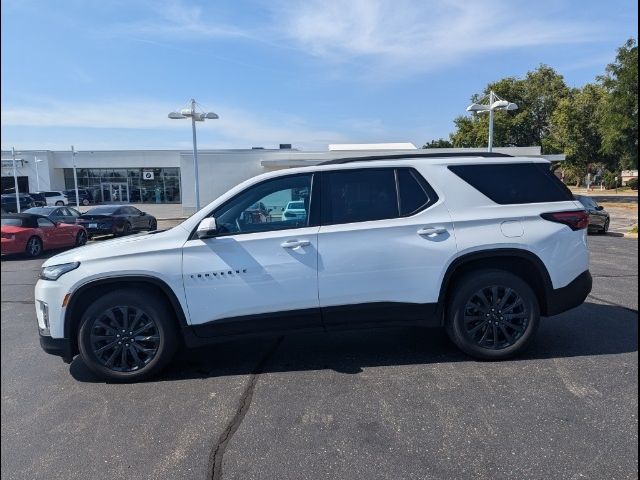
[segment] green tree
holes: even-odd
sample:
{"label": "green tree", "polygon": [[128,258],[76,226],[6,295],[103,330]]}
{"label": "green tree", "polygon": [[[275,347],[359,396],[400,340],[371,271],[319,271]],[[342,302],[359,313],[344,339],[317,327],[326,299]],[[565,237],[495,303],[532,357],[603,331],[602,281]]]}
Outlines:
{"label": "green tree", "polygon": [[[519,109],[512,112],[498,111],[494,117],[494,146],[527,146],[540,145],[545,153],[555,153],[553,145],[547,142],[551,127],[551,117],[560,101],[569,95],[569,89],[566,85],[562,76],[549,66],[541,65],[536,70],[528,72],[525,78],[508,77],[488,85],[481,94],[472,95],[471,102],[479,102],[493,90],[501,97],[518,104]],[[450,136],[455,147],[482,147],[488,144],[488,115],[484,113],[461,116],[453,120],[457,130]]]}
{"label": "green tree", "polygon": [[439,139],[430,141],[430,142],[425,143],[422,147],[423,149],[432,148],[452,148],[453,144],[448,140],[441,138]]}
{"label": "green tree", "polygon": [[[587,174],[587,165],[594,164],[607,160],[601,153],[602,141],[600,134],[600,112],[607,97],[607,93],[603,87],[597,84],[588,84],[580,89],[575,89],[566,97],[559,101],[551,117],[550,132],[545,140],[548,149],[564,153],[567,157],[566,163],[571,165],[571,174],[579,179]],[[559,166],[562,171],[569,170],[564,166]],[[609,169],[609,164],[603,166]]]}
{"label": "green tree", "polygon": [[636,39],[630,39],[618,50],[616,60],[607,66],[605,75],[598,78],[600,82],[609,95],[602,111],[600,127],[602,139],[602,152],[606,154],[616,156],[619,160],[620,169],[637,168],[638,164],[638,51]]}

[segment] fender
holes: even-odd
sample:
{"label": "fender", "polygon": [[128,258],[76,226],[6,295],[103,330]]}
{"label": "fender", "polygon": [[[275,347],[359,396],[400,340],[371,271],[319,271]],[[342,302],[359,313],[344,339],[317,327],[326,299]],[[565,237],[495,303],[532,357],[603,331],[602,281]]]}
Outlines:
{"label": "fender", "polygon": [[[439,310],[438,314],[442,316],[444,312],[445,298],[450,286],[452,280],[457,271],[472,263],[481,263],[486,260],[499,258],[504,260],[510,257],[515,257],[524,260],[533,266],[534,270],[528,273],[541,281],[540,285],[532,285],[539,297],[541,311],[546,314],[548,299],[553,291],[553,287],[549,273],[546,267],[540,258],[533,253],[527,250],[515,248],[494,248],[492,249],[481,250],[468,253],[454,259],[447,268],[441,286],[438,301]],[[491,267],[491,263],[486,263],[485,267]]]}
{"label": "fender", "polygon": [[82,285],[72,293],[70,301],[65,313],[64,326],[64,337],[70,339],[75,343],[71,334],[77,320],[73,314],[75,309],[81,301],[83,296],[82,293],[97,286],[131,282],[146,284],[159,288],[165,295],[169,301],[176,315],[178,321],[181,328],[188,326],[185,314],[181,305],[175,293],[169,285],[164,281],[156,277],[149,275],[123,275],[93,280]]}

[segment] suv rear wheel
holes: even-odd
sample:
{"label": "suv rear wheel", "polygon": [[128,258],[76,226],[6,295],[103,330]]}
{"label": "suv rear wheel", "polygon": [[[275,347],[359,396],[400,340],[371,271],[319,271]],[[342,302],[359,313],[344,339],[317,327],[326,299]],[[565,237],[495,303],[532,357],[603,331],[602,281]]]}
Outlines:
{"label": "suv rear wheel", "polygon": [[78,335],[78,343],[81,357],[87,366],[102,379],[120,382],[138,381],[159,373],[168,363],[174,355],[177,345],[177,330],[173,319],[169,313],[165,299],[151,292],[142,295],[123,289],[110,292],[94,301],[84,313]]}
{"label": "suv rear wheel", "polygon": [[540,323],[540,315],[538,301],[535,294],[529,285],[519,277],[509,272],[498,270],[479,270],[466,275],[454,284],[455,291],[448,302],[446,316],[447,331],[451,339],[459,348],[472,357],[485,360],[498,360],[508,358],[522,351],[531,341]]}

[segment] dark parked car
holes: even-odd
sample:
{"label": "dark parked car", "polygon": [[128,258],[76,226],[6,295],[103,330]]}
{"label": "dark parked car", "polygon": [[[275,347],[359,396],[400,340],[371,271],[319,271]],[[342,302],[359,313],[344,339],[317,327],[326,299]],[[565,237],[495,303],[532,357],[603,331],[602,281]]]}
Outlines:
{"label": "dark parked car", "polygon": [[[94,202],[93,196],[89,190],[85,189],[78,189],[79,204],[86,206]],[[68,190],[64,190],[64,194],[68,197],[68,201],[70,205],[77,205],[76,198],[75,189],[70,189]]]}
{"label": "dark parked car", "polygon": [[610,221],[610,217],[609,213],[605,211],[603,207],[597,204],[597,202],[590,197],[581,195],[575,195],[575,197],[585,208],[589,216],[589,230],[601,233],[606,233],[609,229]]}
{"label": "dark parked car", "polygon": [[117,235],[125,235],[137,231],[147,230],[152,231],[157,229],[157,221],[155,217],[139,210],[135,207],[123,205],[106,205],[93,208],[83,214],[77,219],[77,223],[84,226],[90,236],[110,234]]}
{"label": "dark parked car", "polygon": [[57,223],[76,224],[76,220],[82,215],[79,211],[71,207],[61,206],[47,206],[45,207],[37,207],[28,209],[23,213],[29,213],[44,216]]}
{"label": "dark parked car", "polygon": [[[17,213],[17,207],[16,198],[15,194],[2,194],[1,197],[1,205],[3,210],[8,213]],[[21,212],[27,209],[34,207],[35,203],[32,197],[28,195],[24,194],[19,194],[20,208]]]}
{"label": "dark parked car", "polygon": [[46,197],[41,193],[35,193],[29,192],[28,194],[34,201],[36,207],[46,206],[47,204]]}

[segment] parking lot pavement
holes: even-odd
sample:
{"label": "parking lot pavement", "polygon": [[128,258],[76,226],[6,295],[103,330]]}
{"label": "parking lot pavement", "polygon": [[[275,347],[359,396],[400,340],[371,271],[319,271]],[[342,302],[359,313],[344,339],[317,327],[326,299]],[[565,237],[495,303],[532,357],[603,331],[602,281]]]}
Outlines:
{"label": "parking lot pavement", "polygon": [[536,341],[523,357],[507,362],[473,362],[457,351],[439,330],[401,329],[240,340],[185,354],[159,379],[136,385],[116,385],[97,382],[77,358],[70,367],[40,351],[35,325],[32,288],[41,260],[2,260],[2,478],[210,478],[261,479],[368,478],[473,479],[522,478],[637,478],[638,457],[637,414],[637,241],[609,236],[591,236],[593,292],[585,305],[552,319],[544,319]]}

